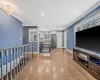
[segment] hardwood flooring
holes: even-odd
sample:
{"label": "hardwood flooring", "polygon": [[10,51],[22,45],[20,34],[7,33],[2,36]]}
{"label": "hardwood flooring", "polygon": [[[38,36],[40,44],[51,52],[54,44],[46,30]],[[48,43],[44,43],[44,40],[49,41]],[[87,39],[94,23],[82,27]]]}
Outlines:
{"label": "hardwood flooring", "polygon": [[47,54],[48,53],[43,54],[43,53],[39,55],[38,56],[37,58],[33,60],[25,67],[24,68],[16,77],[14,80],[97,80],[85,70],[79,65],[75,62],[73,61],[72,57],[72,53],[70,53],[67,51],[63,49],[57,49],[53,52],[55,53]]}

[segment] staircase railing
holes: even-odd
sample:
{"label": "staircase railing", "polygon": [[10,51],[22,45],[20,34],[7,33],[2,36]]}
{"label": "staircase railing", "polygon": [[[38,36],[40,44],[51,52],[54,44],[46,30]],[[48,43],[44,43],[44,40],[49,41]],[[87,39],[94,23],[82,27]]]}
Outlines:
{"label": "staircase railing", "polygon": [[0,51],[0,80],[13,80],[13,79],[18,73],[19,72],[23,69],[23,68],[33,57],[33,45],[35,44],[26,44],[26,45],[11,47],[12,48],[2,49]]}

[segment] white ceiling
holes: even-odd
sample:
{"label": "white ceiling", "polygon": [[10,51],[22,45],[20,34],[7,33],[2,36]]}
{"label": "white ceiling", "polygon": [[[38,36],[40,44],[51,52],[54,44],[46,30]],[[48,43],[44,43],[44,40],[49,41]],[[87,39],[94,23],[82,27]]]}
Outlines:
{"label": "white ceiling", "polygon": [[[43,30],[58,29],[62,29],[66,27],[74,21],[79,17],[82,15],[94,5],[100,1],[100,0],[0,0],[1,4],[8,5],[12,6],[13,7],[15,11],[15,15],[21,19],[23,21],[24,25],[38,25],[42,31]],[[43,15],[45,16],[42,16]]]}

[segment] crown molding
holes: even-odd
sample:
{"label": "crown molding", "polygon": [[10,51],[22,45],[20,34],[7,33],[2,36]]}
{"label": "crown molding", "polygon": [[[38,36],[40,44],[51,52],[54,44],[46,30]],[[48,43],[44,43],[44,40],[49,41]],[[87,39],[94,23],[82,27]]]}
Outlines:
{"label": "crown molding", "polygon": [[65,28],[65,30],[75,23],[88,14],[92,11],[99,6],[100,6],[100,1],[98,2],[90,8],[89,9],[88,11],[87,11],[81,16],[74,21]]}
{"label": "crown molding", "polygon": [[24,23],[22,24],[23,28],[25,26],[37,26],[38,28],[38,25],[36,24],[30,24]]}
{"label": "crown molding", "polygon": [[14,14],[13,15],[11,15],[19,20],[23,23],[23,20]]}

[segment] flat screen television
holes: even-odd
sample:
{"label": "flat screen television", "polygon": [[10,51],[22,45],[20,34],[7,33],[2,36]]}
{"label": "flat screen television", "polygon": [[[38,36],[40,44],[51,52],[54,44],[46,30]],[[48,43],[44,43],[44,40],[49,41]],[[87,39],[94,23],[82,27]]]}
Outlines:
{"label": "flat screen television", "polygon": [[98,26],[97,26],[84,30],[77,32],[76,33],[76,47],[83,48],[88,50],[97,51],[95,52],[100,52],[100,25]]}

